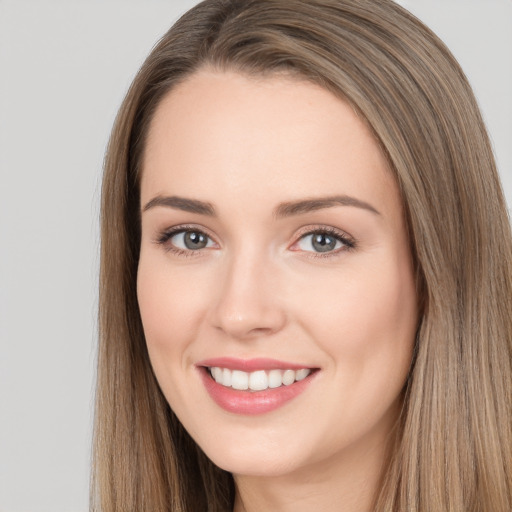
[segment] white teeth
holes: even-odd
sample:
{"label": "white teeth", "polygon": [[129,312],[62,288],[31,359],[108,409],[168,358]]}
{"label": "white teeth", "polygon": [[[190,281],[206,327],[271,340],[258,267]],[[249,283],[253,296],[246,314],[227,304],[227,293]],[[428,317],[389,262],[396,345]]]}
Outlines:
{"label": "white teeth", "polygon": [[310,373],[310,370],[308,369],[299,369],[301,370],[297,370],[296,373],[295,380],[298,381],[302,380],[307,377]]}
{"label": "white teeth", "polygon": [[222,383],[222,377],[223,371],[222,369],[218,367],[215,367],[211,369],[211,373],[213,377],[217,383]]}
{"label": "white teeth", "polygon": [[225,368],[213,367],[208,369],[216,382],[226,387],[231,387],[237,390],[242,390],[261,391],[270,388],[277,388],[283,385],[287,386],[304,379],[311,373],[310,369],[305,368],[297,370],[279,370],[275,369],[268,372],[261,370],[250,373],[238,370],[232,370]]}
{"label": "white teeth", "polygon": [[249,387],[249,374],[245,372],[237,370],[233,370],[231,373],[231,385],[233,389],[242,390],[247,390]]}
{"label": "white teeth", "polygon": [[272,388],[276,388],[281,386],[282,384],[282,374],[281,370],[271,370],[269,373],[269,387]]}
{"label": "white teeth", "polygon": [[282,380],[284,385],[291,385],[295,380],[295,371],[293,370],[286,370],[283,374]]}
{"label": "white teeth", "polygon": [[221,382],[223,385],[228,387],[232,385],[232,374],[230,370],[228,369],[222,369],[218,368],[222,371],[222,382]]}
{"label": "white teeth", "polygon": [[264,390],[268,388],[268,377],[265,371],[258,371],[250,373],[249,378],[249,388],[255,391]]}

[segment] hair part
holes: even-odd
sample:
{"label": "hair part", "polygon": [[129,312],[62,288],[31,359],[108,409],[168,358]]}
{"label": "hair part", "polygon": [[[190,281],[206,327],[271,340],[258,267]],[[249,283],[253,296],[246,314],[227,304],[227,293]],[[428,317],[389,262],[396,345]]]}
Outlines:
{"label": "hair part", "polygon": [[376,137],[396,177],[402,195],[416,268],[422,316],[395,443],[375,503],[375,510],[414,512],[512,510],[512,242],[508,215],[489,139],[473,93],[461,69],[445,45],[410,13],[388,0],[208,0],[188,11],[157,44],[138,73],[120,109],[106,153],[102,203],[98,376],[91,498],[93,511],[232,511],[235,490],[231,475],[213,465],[186,433],[163,397],[150,365],[137,303],[136,283],[140,238],[140,178],[145,144],[153,115],[164,96],[200,69],[231,70],[259,78],[284,73],[316,83],[352,105]]}

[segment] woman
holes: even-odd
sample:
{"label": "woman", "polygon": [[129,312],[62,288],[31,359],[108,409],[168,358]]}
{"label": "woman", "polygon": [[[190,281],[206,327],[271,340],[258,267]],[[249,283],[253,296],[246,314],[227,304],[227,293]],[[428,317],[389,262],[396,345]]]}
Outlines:
{"label": "woman", "polygon": [[156,46],[140,70],[120,110],[107,153],[103,191],[99,361],[92,498],[94,510],[252,511],[261,510],[509,511],[512,507],[511,344],[512,241],[506,208],[487,135],[469,84],[448,49],[419,21],[391,1],[359,0],[206,0],[184,15]]}

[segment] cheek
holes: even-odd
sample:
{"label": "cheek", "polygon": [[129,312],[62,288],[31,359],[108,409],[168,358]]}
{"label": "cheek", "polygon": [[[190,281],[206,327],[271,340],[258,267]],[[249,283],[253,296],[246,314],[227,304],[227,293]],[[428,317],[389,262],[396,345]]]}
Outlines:
{"label": "cheek", "polygon": [[[147,344],[150,355],[157,353],[173,354],[183,350],[195,337],[195,330],[199,324],[198,320],[207,298],[205,294],[206,288],[202,286],[197,286],[197,281],[191,281],[184,273],[172,269],[158,258],[145,257],[141,254],[137,280],[137,289],[138,301]],[[171,362],[175,358],[166,360]]]}
{"label": "cheek", "polygon": [[385,274],[367,272],[357,274],[357,278],[350,279],[346,277],[336,283],[331,281],[328,287],[323,289],[321,301],[320,294],[311,296],[308,308],[303,308],[301,317],[303,325],[328,357],[327,375],[332,376],[329,386],[331,391],[326,399],[315,404],[314,416],[330,418],[322,434],[325,439],[333,443],[351,443],[386,423],[389,429],[395,419],[397,402],[406,381],[411,362],[416,331],[417,315],[414,283],[407,272],[388,268]]}
{"label": "cheek", "polygon": [[330,357],[332,365],[347,378],[350,377],[351,382],[378,386],[393,382],[397,385],[405,379],[410,364],[416,331],[417,317],[416,295],[412,271],[405,265],[394,265],[386,264],[384,268],[366,266],[360,272],[355,269],[338,276],[334,275],[329,280],[317,282],[316,293],[310,293],[306,308],[302,304],[300,316],[303,326]]}

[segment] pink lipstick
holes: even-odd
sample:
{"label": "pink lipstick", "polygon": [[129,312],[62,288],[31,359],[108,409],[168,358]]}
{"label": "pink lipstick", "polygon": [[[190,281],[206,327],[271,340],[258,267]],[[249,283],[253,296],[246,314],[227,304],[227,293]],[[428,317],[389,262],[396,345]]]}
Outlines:
{"label": "pink lipstick", "polygon": [[204,386],[217,405],[229,412],[246,415],[252,415],[261,414],[272,411],[282,406],[306,390],[318,369],[294,363],[263,358],[245,360],[233,358],[215,358],[199,362],[196,366],[200,372]]}

